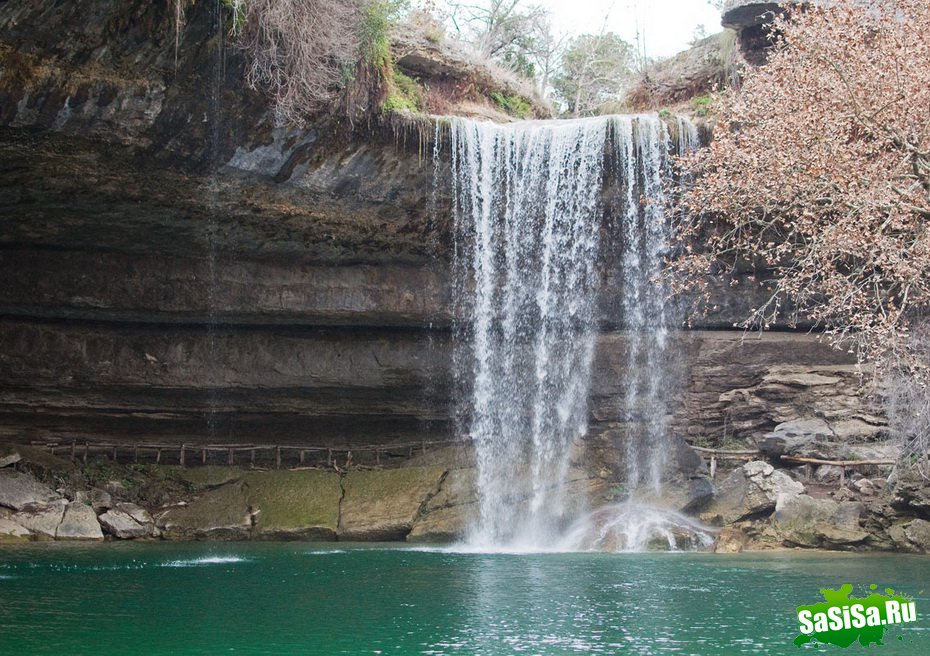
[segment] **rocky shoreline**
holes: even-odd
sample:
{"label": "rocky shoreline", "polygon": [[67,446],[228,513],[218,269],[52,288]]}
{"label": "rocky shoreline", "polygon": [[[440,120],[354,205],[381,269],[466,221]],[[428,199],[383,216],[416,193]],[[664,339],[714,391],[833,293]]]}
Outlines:
{"label": "rocky shoreline", "polygon": [[[228,466],[118,465],[103,459],[88,464],[72,463],[32,447],[9,448],[0,461],[0,545],[56,540],[250,540],[359,541],[450,543],[462,538],[477,512],[473,469],[466,449],[452,447],[415,458],[397,468],[340,470],[313,468],[269,470]],[[717,540],[701,549],[724,553],[792,548],[826,550],[930,553],[930,488],[917,473],[898,474],[889,466],[858,467],[841,486],[835,466],[776,468],[765,460],[752,460],[716,477],[712,495],[669,495],[657,503],[671,510],[687,509]],[[619,500],[609,472],[602,467],[596,475],[577,467],[570,476],[568,497],[575,508],[607,508]],[[793,450],[829,449],[829,441],[795,440]],[[680,545],[692,545],[684,526],[678,536]],[[663,540],[653,540],[649,548],[667,549]]]}

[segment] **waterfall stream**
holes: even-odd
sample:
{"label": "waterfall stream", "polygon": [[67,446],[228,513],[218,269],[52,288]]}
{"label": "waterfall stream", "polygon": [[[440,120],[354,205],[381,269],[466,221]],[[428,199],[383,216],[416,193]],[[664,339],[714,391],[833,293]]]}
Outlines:
{"label": "waterfall stream", "polygon": [[[629,335],[628,375],[625,381],[624,416],[617,419],[631,425],[646,419],[647,430],[632,431],[627,440],[626,473],[628,488],[659,487],[664,458],[665,420],[663,357],[671,314],[666,307],[666,288],[658,279],[668,239],[664,192],[672,141],[665,123],[656,114],[559,121],[526,121],[506,125],[449,118],[454,219],[456,228],[455,277],[457,310],[462,321],[456,336],[457,377],[470,385],[464,396],[463,427],[475,445],[480,516],[468,539],[471,546],[537,549],[555,544],[570,522],[584,511],[567,491],[574,454],[588,430],[588,395],[599,325],[598,306],[605,260],[621,266],[623,327]],[[696,144],[696,132],[691,124],[679,118],[677,147],[684,150]],[[621,234],[622,253],[605,258],[609,231]],[[608,214],[618,225],[605,225]]]}

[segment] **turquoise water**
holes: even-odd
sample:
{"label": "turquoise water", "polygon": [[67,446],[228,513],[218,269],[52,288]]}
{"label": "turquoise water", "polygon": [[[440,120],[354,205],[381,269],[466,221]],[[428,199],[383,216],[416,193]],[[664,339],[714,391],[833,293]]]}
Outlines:
{"label": "turquoise water", "polygon": [[[296,544],[118,543],[89,546],[57,543],[0,548],[0,654],[483,654],[787,654],[799,652],[791,643],[796,634],[795,606],[819,601],[818,588],[846,583],[891,586],[917,598],[918,622],[889,632],[885,646],[869,649],[874,654],[930,654],[930,624],[923,615],[930,586],[930,558],[894,555],[784,553],[747,555],[679,554],[584,554],[492,555],[410,550],[388,547]],[[821,652],[854,653],[865,651],[856,645],[850,649],[822,648]]]}

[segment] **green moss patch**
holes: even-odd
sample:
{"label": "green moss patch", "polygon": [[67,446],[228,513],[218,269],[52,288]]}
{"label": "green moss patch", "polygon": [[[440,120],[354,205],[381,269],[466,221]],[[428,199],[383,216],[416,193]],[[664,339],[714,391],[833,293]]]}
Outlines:
{"label": "green moss patch", "polygon": [[310,470],[276,471],[247,473],[244,479],[248,499],[253,508],[260,511],[257,517],[258,533],[265,537],[286,537],[289,533],[297,537],[325,537],[328,532],[334,537],[339,515],[339,505],[342,494],[338,475],[333,472]]}

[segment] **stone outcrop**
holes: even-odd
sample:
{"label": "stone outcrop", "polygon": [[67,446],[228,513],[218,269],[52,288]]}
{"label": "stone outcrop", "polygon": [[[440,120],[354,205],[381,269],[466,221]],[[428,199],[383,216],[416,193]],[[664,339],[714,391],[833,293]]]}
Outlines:
{"label": "stone outcrop", "polygon": [[66,506],[61,521],[56,530],[55,537],[60,540],[103,540],[104,536],[93,508],[88,505],[78,502],[72,502]]}
{"label": "stone outcrop", "polygon": [[769,27],[774,17],[786,8],[807,4],[810,0],[779,0],[775,2],[755,0],[727,0],[724,6],[722,14],[722,23],[725,27],[737,30],[741,49],[746,60],[757,65],[765,62],[770,45],[769,34]]}
{"label": "stone outcrop", "polygon": [[108,534],[120,539],[132,539],[144,537],[152,535],[152,529],[141,524],[126,512],[118,509],[112,509],[107,511],[99,517],[99,523]]}
{"label": "stone outcrop", "polygon": [[701,516],[708,521],[719,524],[729,524],[769,513],[774,510],[779,499],[785,502],[788,498],[802,494],[805,487],[780,470],[775,470],[773,466],[763,461],[752,461],[735,470],[717,486],[716,492]]}
{"label": "stone outcrop", "polygon": [[790,546],[833,548],[836,549],[851,548],[866,541],[869,535],[863,528],[860,520],[864,510],[863,503],[850,501],[838,502],[828,499],[816,499],[806,495],[787,495],[779,498],[772,521],[776,533]]}
{"label": "stone outcrop", "polygon": [[18,511],[22,510],[30,506],[40,506],[62,498],[59,494],[27,474],[3,468],[0,472],[0,505]]}
{"label": "stone outcrop", "polygon": [[409,535],[425,503],[438,492],[446,473],[443,467],[414,467],[379,472],[351,471],[343,480],[344,495],[340,509],[339,528],[338,535],[341,540],[371,540],[375,541],[402,540]]}

